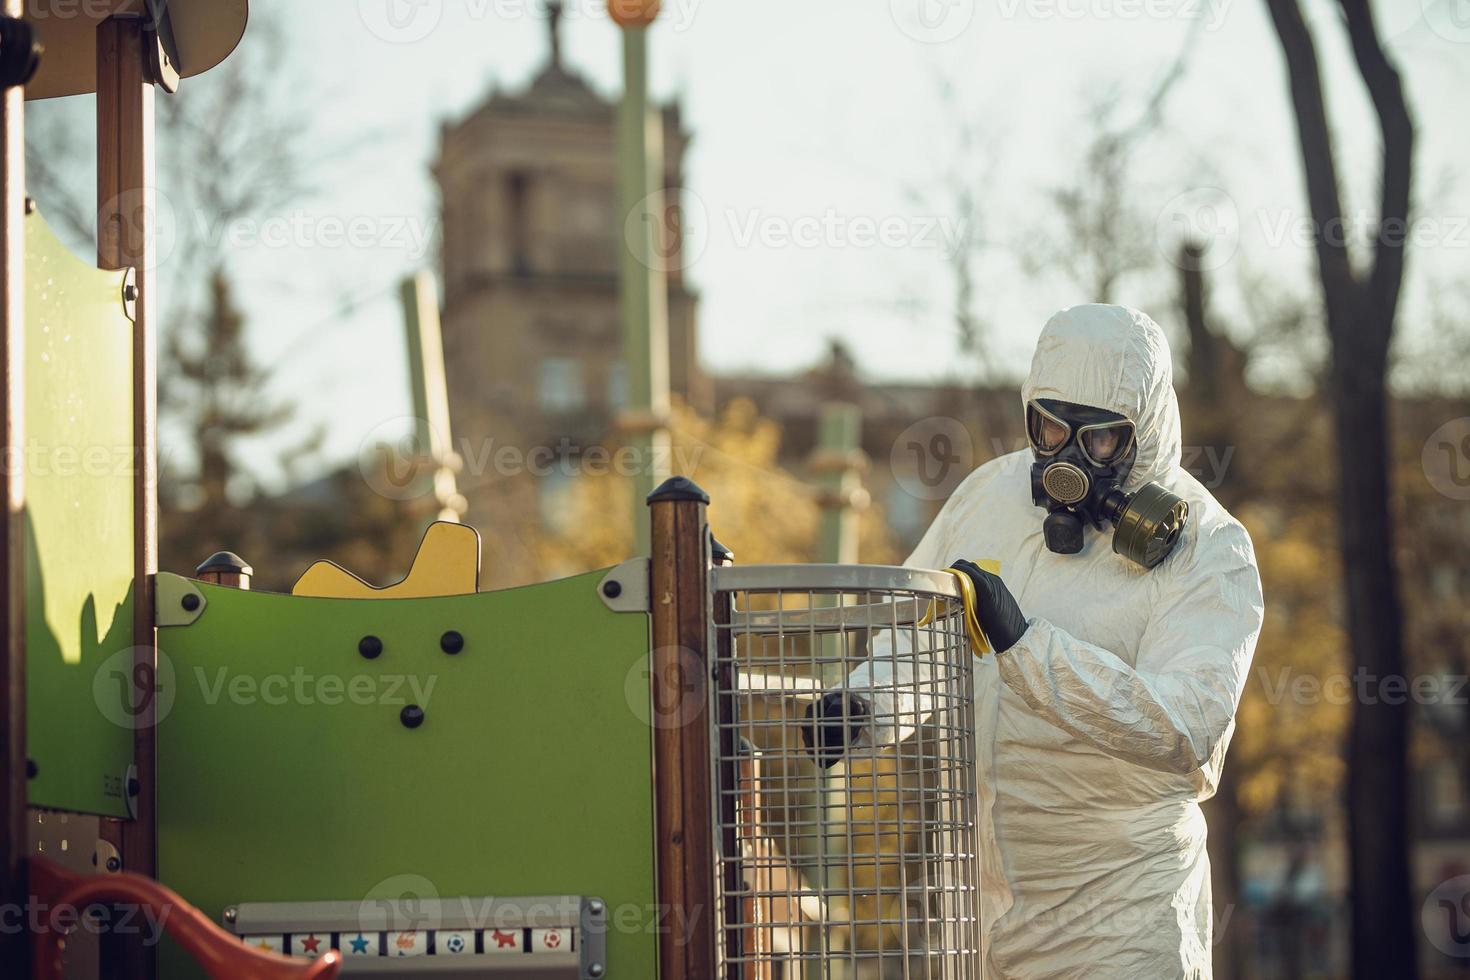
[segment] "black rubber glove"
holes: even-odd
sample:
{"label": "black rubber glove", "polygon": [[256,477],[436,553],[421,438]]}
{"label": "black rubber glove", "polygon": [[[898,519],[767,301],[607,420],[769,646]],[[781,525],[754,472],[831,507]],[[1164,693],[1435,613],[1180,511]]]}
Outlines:
{"label": "black rubber glove", "polygon": [[830,691],[808,706],[801,729],[804,742],[818,764],[829,769],[838,761],[867,725],[870,714],[869,704],[862,698],[848,692]]}
{"label": "black rubber glove", "polygon": [[1012,594],[1000,577],[981,568],[967,559],[954,562],[950,567],[966,574],[974,583],[977,600],[977,616],[981,627],[998,653],[1006,651],[1020,639],[1027,629],[1027,622]]}

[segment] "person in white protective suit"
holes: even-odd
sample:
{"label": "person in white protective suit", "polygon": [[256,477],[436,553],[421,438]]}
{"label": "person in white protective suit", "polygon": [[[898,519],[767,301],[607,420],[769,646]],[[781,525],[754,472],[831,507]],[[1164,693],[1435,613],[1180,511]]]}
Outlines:
{"label": "person in white protective suit", "polygon": [[[976,584],[978,617],[996,653],[975,662],[982,921],[988,977],[1198,978],[1211,976],[1212,908],[1205,822],[1199,804],[1215,792],[1263,616],[1263,599],[1251,541],[1242,526],[1181,465],[1181,430],[1168,345],[1160,328],[1141,312],[1117,306],[1083,305],[1060,311],[1043,328],[1023,392],[1030,448],[989,461],[965,478],[905,564],[916,568],[960,567]],[[916,690],[898,634],[845,684],[815,704],[807,740],[827,765],[859,713],[874,744],[905,737],[925,707],[903,691]],[[999,577],[965,560],[999,559]]]}

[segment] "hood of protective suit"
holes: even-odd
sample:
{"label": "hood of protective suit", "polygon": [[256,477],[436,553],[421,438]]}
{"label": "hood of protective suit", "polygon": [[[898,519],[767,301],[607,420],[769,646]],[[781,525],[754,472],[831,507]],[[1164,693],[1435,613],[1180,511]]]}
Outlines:
{"label": "hood of protective suit", "polygon": [[1089,304],[1070,307],[1055,314],[1043,328],[1034,353],[1030,373],[1022,389],[1023,403],[1038,398],[1050,398],[1117,412],[1135,423],[1138,456],[1123,487],[1129,493],[1149,482],[1169,484],[1181,460],[1181,423],[1172,378],[1172,357],[1162,329],[1143,312],[1116,305]]}

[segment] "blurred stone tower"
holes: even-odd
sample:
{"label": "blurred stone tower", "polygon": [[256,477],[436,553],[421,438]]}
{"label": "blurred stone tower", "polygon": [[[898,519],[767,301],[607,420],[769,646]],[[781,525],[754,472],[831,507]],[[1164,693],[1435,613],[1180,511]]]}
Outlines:
{"label": "blurred stone tower", "polygon": [[[467,455],[463,485],[470,502],[469,522],[489,526],[490,495],[476,489],[504,483],[495,462],[471,457],[492,447],[572,457],[590,445],[606,445],[623,393],[618,287],[618,252],[625,223],[619,209],[615,137],[616,105],[563,63],[559,32],[560,4],[549,5],[550,59],[524,92],[493,91],[484,103],[461,120],[443,125],[434,173],[442,199],[443,335],[454,439]],[[710,408],[709,386],[696,365],[696,297],[685,284],[678,254],[669,260],[668,293],[671,392],[702,409]],[[664,106],[664,186],[681,188],[684,152],[691,135],[682,126],[678,104]]]}

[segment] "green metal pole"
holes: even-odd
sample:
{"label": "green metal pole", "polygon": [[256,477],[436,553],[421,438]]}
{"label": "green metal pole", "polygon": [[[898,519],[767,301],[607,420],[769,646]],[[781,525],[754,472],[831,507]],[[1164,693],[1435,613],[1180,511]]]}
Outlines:
{"label": "green metal pole", "polygon": [[858,511],[866,503],[867,495],[861,484],[860,472],[866,462],[861,452],[861,412],[857,405],[833,402],[822,405],[819,427],[818,445],[811,461],[821,510],[817,561],[827,563],[855,563],[858,559]]}
{"label": "green metal pole", "polygon": [[650,546],[646,497],[668,476],[669,438],[667,427],[669,404],[667,288],[663,267],[657,260],[663,214],[662,117],[649,109],[647,86],[647,26],[625,26],[623,32],[625,90],[619,114],[618,153],[623,222],[620,270],[620,298],[628,403],[619,423],[626,448],[634,452],[637,463],[632,498],[634,554],[647,554]]}

